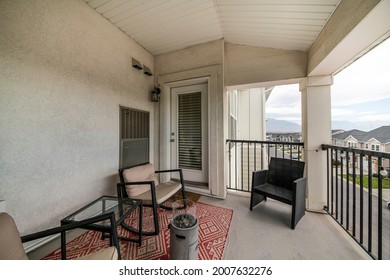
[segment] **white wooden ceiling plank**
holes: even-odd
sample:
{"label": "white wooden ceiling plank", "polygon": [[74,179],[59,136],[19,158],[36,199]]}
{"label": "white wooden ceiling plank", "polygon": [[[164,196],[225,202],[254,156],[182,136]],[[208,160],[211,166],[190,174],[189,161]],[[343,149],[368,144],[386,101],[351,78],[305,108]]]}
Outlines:
{"label": "white wooden ceiling plank", "polygon": [[338,5],[341,0],[216,0],[216,2],[218,6],[229,5],[260,5],[258,4],[265,5],[331,5],[333,6]]}
{"label": "white wooden ceiling plank", "polygon": [[[211,7],[209,3],[203,3],[205,4],[200,4],[195,6],[192,8],[182,7],[177,11],[173,13],[169,11],[166,13],[162,14],[158,14],[157,17],[161,19],[166,19],[163,21],[171,21],[173,17],[174,18],[184,18],[194,14],[210,12],[213,12],[215,17],[216,17],[216,13],[213,7]],[[130,26],[135,23],[138,22],[146,20],[150,21],[145,16],[145,14],[140,12],[138,14],[116,23],[116,25],[122,28],[125,28],[126,26]]]}
{"label": "white wooden ceiling plank", "polygon": [[240,34],[241,33],[246,33],[250,34],[251,33],[255,34],[266,33],[273,33],[278,34],[293,35],[312,36],[316,37],[318,33],[317,31],[303,30],[296,30],[288,29],[290,30],[275,28],[245,28],[233,27],[228,29],[224,29],[224,30],[226,34],[230,33],[231,34],[236,33]]}
{"label": "white wooden ceiling plank", "polygon": [[220,14],[222,18],[229,17],[253,18],[276,18],[299,19],[321,19],[325,20],[329,17],[328,13],[312,13],[290,12],[264,12],[248,11],[244,12],[236,11],[229,11],[221,13]]}
{"label": "white wooden ceiling plank", "polygon": [[253,36],[251,37],[272,38],[276,38],[289,40],[302,41],[312,42],[314,40],[315,36],[311,35],[289,34],[283,33],[260,32],[255,32],[257,33],[251,32],[246,32],[240,33],[236,32],[233,32],[229,33],[225,33],[225,37],[234,38],[240,38]]}
{"label": "white wooden ceiling plank", "polygon": [[312,41],[310,40],[298,39],[290,38],[286,38],[268,35],[266,36],[256,36],[240,34],[241,35],[233,36],[235,37],[226,36],[226,39],[232,41],[240,42],[241,41],[260,41],[277,42],[294,43],[301,44],[305,44],[311,45]]}
{"label": "white wooden ceiling plank", "polygon": [[260,30],[242,31],[238,29],[234,30],[229,30],[225,32],[225,36],[247,35],[250,36],[252,33],[252,36],[271,36],[284,37],[289,39],[294,38],[298,38],[306,40],[314,40],[314,39],[317,35],[317,33],[309,33],[291,32],[287,32],[284,30],[276,30],[278,29],[272,30]]}
{"label": "white wooden ceiling plank", "polygon": [[206,22],[212,23],[217,22],[219,23],[218,19],[215,17],[213,11],[209,10],[206,10],[201,13],[196,13],[187,15],[183,17],[166,17],[165,22],[161,22],[157,23],[153,21],[149,21],[145,23],[143,22],[138,22],[135,24],[129,25],[122,28],[127,33],[135,35],[141,32],[147,32],[151,29],[155,30],[157,29],[164,33],[167,32],[171,32],[171,29],[179,25],[183,28],[185,27],[190,29],[194,28],[197,24],[201,23]]}
{"label": "white wooden ceiling plank", "polygon": [[330,6],[326,5],[325,6],[313,5],[257,5],[223,5],[218,7],[218,9],[221,13],[225,12],[229,12],[233,11],[238,12],[254,11],[259,12],[292,12],[315,13],[324,13],[331,14],[334,10],[334,6]]}
{"label": "white wooden ceiling plank", "polygon": [[[118,17],[120,18],[121,16],[128,17],[132,10],[133,11],[137,9],[141,6],[145,4],[145,0],[133,0],[125,2],[121,5],[114,8],[103,13],[104,16],[108,18],[113,22],[115,22],[114,19]],[[154,2],[149,2],[150,4],[154,4]]]}
{"label": "white wooden ceiling plank", "polygon": [[322,26],[320,25],[313,25],[291,24],[284,24],[272,23],[274,24],[266,23],[249,23],[235,22],[233,23],[229,22],[223,24],[224,30],[226,30],[232,28],[242,28],[240,29],[246,28],[253,29],[257,28],[264,29],[273,29],[294,30],[298,30],[302,31],[304,30],[309,31],[313,31],[318,33],[322,28]]}
{"label": "white wooden ceiling plank", "polygon": [[156,19],[166,16],[166,12],[172,9],[176,6],[175,2],[165,0],[164,3],[160,3],[160,5],[154,5],[150,8],[146,8],[144,5],[140,6],[140,11],[134,14],[134,10],[128,11],[129,12],[125,14],[127,15],[122,15],[122,19],[118,21],[119,20],[111,20],[114,22],[118,25],[121,25],[121,22],[124,22],[125,20],[129,21],[130,24],[136,22],[147,22],[152,21],[152,22]]}
{"label": "white wooden ceiling plank", "polygon": [[[121,17],[113,17],[112,21],[116,23],[121,27],[127,24],[132,22],[127,19],[133,19],[138,22],[140,16],[145,15],[150,11],[151,13],[155,14],[155,18],[175,17],[179,16],[183,13],[191,13],[198,10],[207,9],[213,7],[208,0],[188,1],[181,1],[179,2],[166,0],[158,6],[154,5],[154,1],[148,1],[134,8],[127,11],[126,15],[122,15]],[[122,23],[125,19],[126,22]]]}
{"label": "white wooden ceiling plank", "polygon": [[[134,17],[136,15],[145,13],[145,11],[151,10],[156,13],[162,13],[169,7],[173,7],[171,6],[166,4],[169,3],[173,4],[172,3],[171,1],[164,3],[163,3],[159,6],[154,5],[150,7],[145,7],[144,2],[141,1],[143,0],[137,0],[143,3],[140,3],[142,4],[136,6],[127,4],[124,8],[124,12],[114,14],[114,11],[110,12],[112,13],[107,15],[113,23],[117,23],[126,19]],[[148,2],[150,4],[155,2]]]}
{"label": "white wooden ceiling plank", "polygon": [[274,18],[246,18],[231,17],[227,18],[224,18],[222,24],[230,23],[234,24],[239,23],[246,23],[267,24],[277,24],[298,25],[304,25],[319,26],[322,28],[326,21],[325,19],[296,19]]}

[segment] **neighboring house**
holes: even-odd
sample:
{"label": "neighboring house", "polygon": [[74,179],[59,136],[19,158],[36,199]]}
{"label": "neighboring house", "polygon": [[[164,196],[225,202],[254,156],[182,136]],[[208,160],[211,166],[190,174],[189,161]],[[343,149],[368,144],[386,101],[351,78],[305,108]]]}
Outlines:
{"label": "neighboring house", "polygon": [[267,134],[267,140],[270,141],[291,142],[302,142],[302,134],[300,133],[276,133],[270,132],[268,133]]}
{"label": "neighboring house", "polygon": [[348,147],[360,149],[370,150],[382,152],[390,152],[390,126],[383,126],[376,129],[367,132],[356,129],[339,133],[340,132],[332,133],[332,144],[338,146]]}
{"label": "neighboring house", "polygon": [[[332,135],[332,144],[338,146],[367,150],[381,152],[390,152],[390,126],[383,126],[367,132],[356,129],[340,133],[336,133]],[[366,172],[368,169],[368,164],[366,156],[363,162],[363,168]],[[374,169],[375,174],[378,172],[377,168],[378,164],[376,159],[373,159]],[[389,168],[390,164],[388,160],[382,163],[383,168]],[[357,161],[357,165],[359,164]]]}

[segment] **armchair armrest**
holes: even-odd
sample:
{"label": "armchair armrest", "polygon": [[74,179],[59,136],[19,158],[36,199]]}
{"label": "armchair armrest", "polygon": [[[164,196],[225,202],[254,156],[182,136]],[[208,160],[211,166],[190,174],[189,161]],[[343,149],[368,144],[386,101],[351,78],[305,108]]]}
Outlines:
{"label": "armchair armrest", "polygon": [[155,173],[159,173],[170,172],[179,172],[183,170],[181,169],[171,169],[167,170],[156,170]]}
{"label": "armchair armrest", "polygon": [[262,185],[266,183],[267,183],[268,171],[269,170],[261,170],[257,171],[253,171],[252,184],[252,189],[256,186]]}
{"label": "armchair armrest", "polygon": [[184,187],[184,184],[183,173],[182,169],[171,169],[167,170],[159,170],[154,172],[157,173],[166,173],[171,172],[169,173],[175,172],[179,172],[180,178],[180,182],[183,187]]}
{"label": "armchair armrest", "polygon": [[297,202],[297,200],[304,200],[306,193],[306,183],[307,179],[305,178],[299,178],[293,182],[293,200]]}

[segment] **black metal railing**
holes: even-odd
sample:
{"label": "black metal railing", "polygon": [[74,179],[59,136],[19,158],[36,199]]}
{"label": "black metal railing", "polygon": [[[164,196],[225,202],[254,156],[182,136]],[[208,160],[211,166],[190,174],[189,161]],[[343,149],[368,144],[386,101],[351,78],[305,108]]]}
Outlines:
{"label": "black metal railing", "polygon": [[[390,259],[390,211],[388,203],[390,188],[390,153],[379,152],[328,145],[322,145],[322,149],[327,151],[327,201],[326,210],[370,255],[373,259]],[[386,197],[382,196],[385,190]]]}
{"label": "black metal railing", "polygon": [[299,160],[302,160],[303,143],[299,142],[284,142],[264,141],[242,140],[234,140],[228,139],[226,141],[228,153],[228,164],[229,170],[228,189],[244,192],[251,192],[251,187],[252,173],[254,170],[267,169],[270,157],[287,158]]}

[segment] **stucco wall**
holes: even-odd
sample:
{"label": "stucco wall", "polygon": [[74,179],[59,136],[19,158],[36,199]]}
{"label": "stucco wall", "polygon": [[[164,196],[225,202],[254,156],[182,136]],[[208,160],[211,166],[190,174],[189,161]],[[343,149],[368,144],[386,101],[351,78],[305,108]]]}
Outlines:
{"label": "stucco wall", "polygon": [[15,219],[22,234],[59,224],[60,219],[89,201],[103,194],[115,194],[119,159],[119,105],[150,111],[152,144],[154,139],[154,103],[149,101],[149,93],[153,86],[153,77],[149,77],[131,67],[131,58],[134,57],[154,70],[154,57],[97,14],[83,2],[78,0],[2,0],[0,4],[0,188],[0,200],[6,200],[7,210]]}
{"label": "stucco wall", "polygon": [[226,59],[225,86],[235,86],[249,84],[270,82],[271,81],[287,80],[291,79],[302,78],[306,76],[306,70],[307,58],[306,53],[297,51],[290,51],[246,46],[226,43],[225,45]]}

